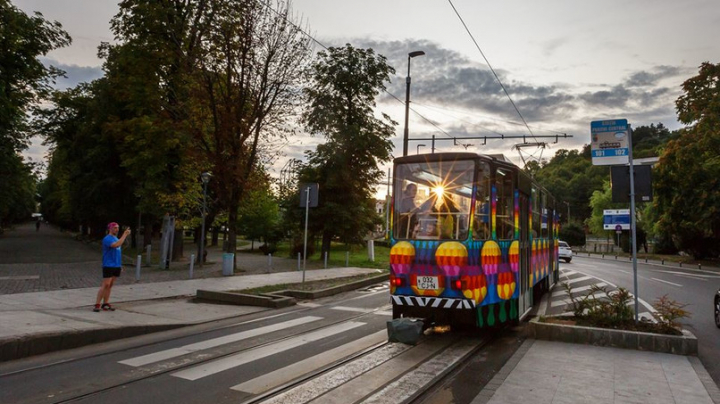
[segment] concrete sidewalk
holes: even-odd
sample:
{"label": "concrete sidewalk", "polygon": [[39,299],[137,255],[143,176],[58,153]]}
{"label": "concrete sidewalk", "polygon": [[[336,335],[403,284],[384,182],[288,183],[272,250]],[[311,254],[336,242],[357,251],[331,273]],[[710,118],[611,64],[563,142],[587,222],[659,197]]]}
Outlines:
{"label": "concrete sidewalk", "polygon": [[[191,301],[198,289],[223,291],[244,289],[270,285],[302,282],[302,271],[174,281],[128,285],[114,285],[110,299],[117,311],[92,312],[98,287],[66,290],[0,295],[0,361],[29,356],[36,354],[166,329],[238,316],[266,309],[258,307],[196,303]],[[377,269],[351,267],[306,271],[305,279],[309,281],[377,273]]]}
{"label": "concrete sidewalk", "polygon": [[670,403],[685,404],[720,404],[720,391],[697,357],[677,355],[528,339],[472,402],[472,404],[538,404],[585,403],[600,404],[637,403],[660,404]]}

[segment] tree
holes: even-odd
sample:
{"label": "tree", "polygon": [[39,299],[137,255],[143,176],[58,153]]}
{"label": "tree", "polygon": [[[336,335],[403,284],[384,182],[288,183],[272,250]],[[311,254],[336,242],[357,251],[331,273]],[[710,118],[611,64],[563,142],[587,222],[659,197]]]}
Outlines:
{"label": "tree", "polygon": [[278,203],[270,188],[270,181],[268,176],[263,173],[262,178],[254,183],[254,187],[246,192],[239,208],[239,218],[238,231],[250,240],[261,240],[265,243],[264,252],[270,253],[275,251],[276,243],[282,238],[282,232],[279,227],[280,223],[280,213]]}
{"label": "tree", "polygon": [[318,146],[316,150],[306,153],[309,161],[300,172],[301,181],[320,183],[319,207],[313,211],[315,231],[322,234],[322,252],[329,252],[331,240],[336,237],[346,243],[358,243],[380,220],[375,212],[374,187],[382,179],[383,173],[379,168],[379,164],[390,160],[392,147],[390,139],[394,133],[395,123],[385,113],[381,119],[374,116],[375,97],[382,91],[394,70],[382,55],[376,55],[372,49],[357,49],[348,44],[341,48],[331,48],[319,53],[312,67],[313,72],[312,85],[304,91],[309,105],[303,116],[305,127],[313,134],[322,134],[328,142]]}
{"label": "tree", "polygon": [[310,43],[299,27],[290,22],[289,1],[277,0],[274,4],[274,11],[262,2],[241,2],[226,0],[213,2],[213,22],[209,26],[201,45],[202,57],[195,87],[191,95],[198,103],[192,129],[195,143],[214,174],[213,184],[219,206],[228,212],[228,231],[227,252],[235,252],[239,205],[250,185],[255,171],[261,161],[263,147],[282,136],[289,126],[287,122],[298,106],[300,99],[298,90],[302,84],[307,62],[310,56]]}
{"label": "tree", "polygon": [[49,93],[51,83],[54,78],[63,74],[61,70],[43,65],[37,58],[55,49],[66,46],[71,42],[69,35],[64,31],[59,23],[46,21],[40,13],[29,16],[15,7],[7,0],[0,0],[0,225],[27,218],[34,209],[35,181],[32,165],[27,164],[18,152],[26,148],[30,132],[27,122],[28,113]]}
{"label": "tree", "polygon": [[689,252],[697,259],[720,256],[720,172],[720,64],[713,64],[706,62],[700,66],[698,75],[683,82],[683,93],[676,102],[679,121],[691,126],[682,131],[679,138],[669,142],[655,172],[655,205],[659,218],[657,225],[658,231],[671,236],[676,247]]}

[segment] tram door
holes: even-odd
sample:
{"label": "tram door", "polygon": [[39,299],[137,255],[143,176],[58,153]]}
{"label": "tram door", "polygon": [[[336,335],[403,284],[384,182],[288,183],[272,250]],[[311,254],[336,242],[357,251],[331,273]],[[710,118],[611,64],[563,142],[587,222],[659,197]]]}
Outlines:
{"label": "tram door", "polygon": [[519,243],[520,247],[519,255],[520,265],[520,284],[519,307],[520,319],[527,315],[532,306],[532,290],[529,286],[530,261],[531,253],[531,246],[529,240],[529,230],[528,226],[529,222],[528,212],[530,211],[529,200],[528,196],[520,192],[519,208],[520,214],[519,222],[520,232],[520,239]]}

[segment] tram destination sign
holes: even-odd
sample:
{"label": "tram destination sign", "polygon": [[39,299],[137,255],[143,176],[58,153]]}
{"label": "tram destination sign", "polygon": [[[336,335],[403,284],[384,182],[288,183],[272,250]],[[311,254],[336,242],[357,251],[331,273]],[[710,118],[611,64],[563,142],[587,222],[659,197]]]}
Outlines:
{"label": "tram destination sign", "polygon": [[593,165],[619,165],[628,164],[629,160],[628,133],[628,126],[626,118],[613,120],[591,121],[591,152]]}

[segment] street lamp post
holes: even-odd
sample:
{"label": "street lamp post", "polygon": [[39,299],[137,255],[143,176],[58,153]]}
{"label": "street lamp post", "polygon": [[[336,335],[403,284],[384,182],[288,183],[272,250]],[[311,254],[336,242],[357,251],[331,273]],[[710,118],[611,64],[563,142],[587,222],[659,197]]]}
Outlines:
{"label": "street lamp post", "polygon": [[413,51],[408,54],[408,71],[406,79],[406,92],[405,115],[405,123],[403,143],[403,156],[407,156],[408,142],[409,133],[408,130],[409,108],[410,96],[410,86],[411,82],[410,73],[410,60],[415,57],[425,55],[425,51]]}
{"label": "street lamp post", "polygon": [[567,223],[569,223],[570,219],[570,204],[568,202],[564,201],[562,202],[567,205],[568,212],[567,215]]}
{"label": "street lamp post", "polygon": [[203,183],[203,201],[202,218],[201,235],[200,240],[199,263],[200,266],[203,266],[204,262],[205,235],[205,227],[206,207],[206,203],[207,185],[212,175],[210,172],[205,172],[201,174],[201,179]]}
{"label": "street lamp post", "polygon": [[424,147],[427,145],[423,144],[418,144],[416,148],[416,154],[419,154],[419,149],[420,147]]}

